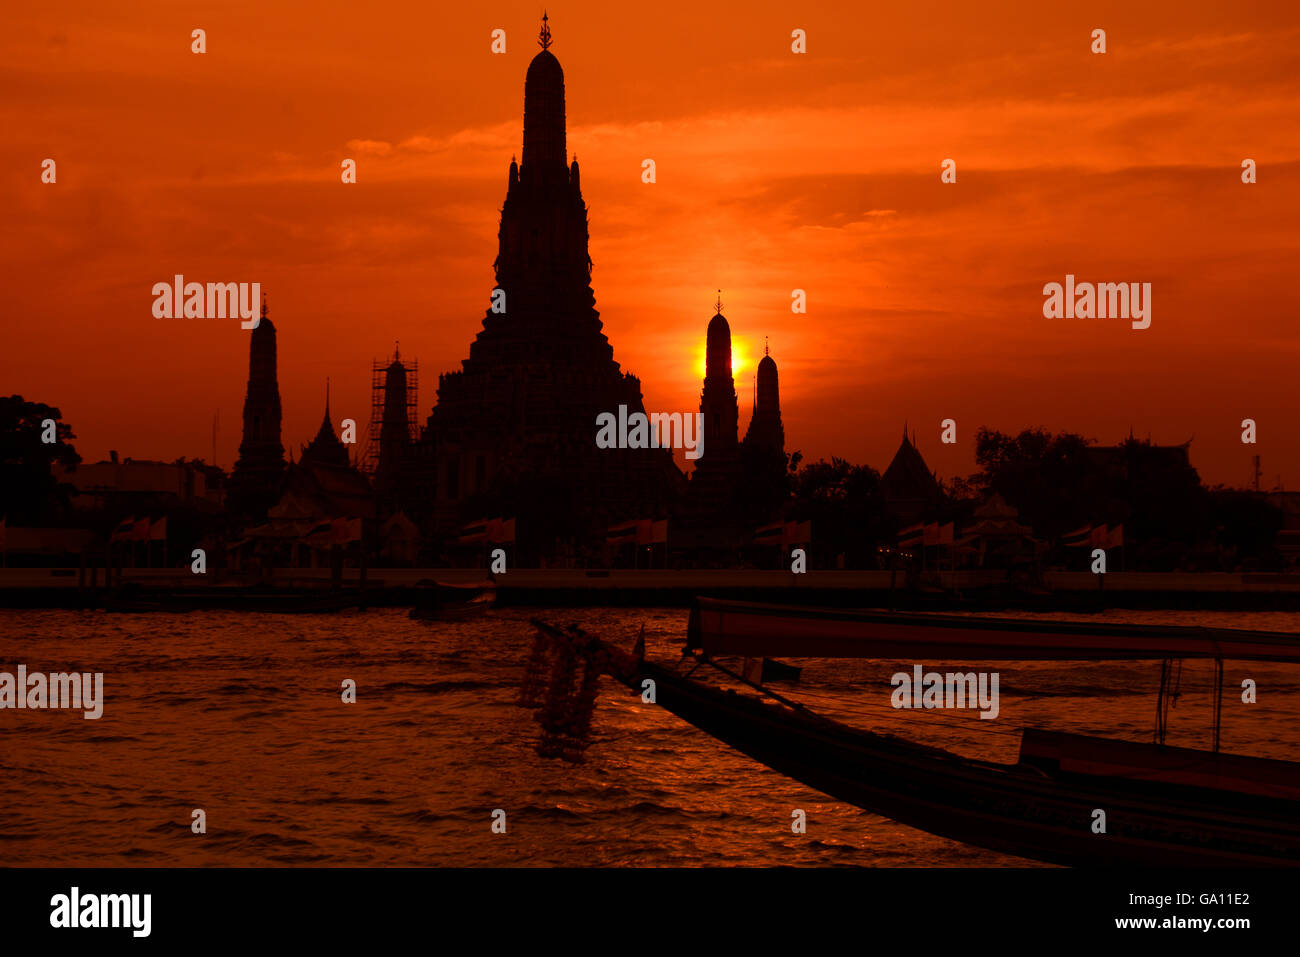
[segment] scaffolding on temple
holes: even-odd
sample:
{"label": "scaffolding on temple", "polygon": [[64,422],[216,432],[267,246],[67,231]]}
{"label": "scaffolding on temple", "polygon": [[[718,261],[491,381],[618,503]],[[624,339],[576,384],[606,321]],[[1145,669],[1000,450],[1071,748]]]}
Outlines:
{"label": "scaffolding on temple", "polygon": [[[400,348],[396,348],[393,357],[387,360],[375,360],[372,364],[372,411],[365,450],[359,468],[368,475],[373,476],[379,468],[385,443],[394,442],[404,445],[415,441],[418,435],[418,361],[400,359]],[[390,398],[390,379],[394,394]]]}

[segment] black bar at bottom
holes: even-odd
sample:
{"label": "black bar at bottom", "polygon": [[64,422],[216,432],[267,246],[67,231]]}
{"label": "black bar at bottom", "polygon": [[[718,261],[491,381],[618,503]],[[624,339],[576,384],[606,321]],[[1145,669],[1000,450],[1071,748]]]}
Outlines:
{"label": "black bar at bottom", "polygon": [[[1040,941],[1110,940],[1181,941],[1195,935],[1228,945],[1293,930],[1297,871],[1153,871],[846,869],[336,869],[0,869],[0,921],[5,941],[35,940],[71,946],[162,947],[198,943],[381,944],[426,939],[460,951],[480,946],[598,946],[604,934],[611,945],[639,942],[652,948],[715,939],[733,948],[749,940],[771,948],[778,940],[821,950],[896,943],[949,949],[953,944],[991,944],[1022,933]],[[54,927],[51,921],[69,923],[74,886],[83,919],[124,924],[119,927]],[[149,895],[147,937],[142,897],[104,901],[102,895]]]}

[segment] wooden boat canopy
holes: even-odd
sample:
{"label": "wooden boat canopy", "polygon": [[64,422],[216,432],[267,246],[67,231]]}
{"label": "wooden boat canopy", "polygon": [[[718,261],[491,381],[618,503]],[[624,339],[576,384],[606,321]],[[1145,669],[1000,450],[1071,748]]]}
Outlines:
{"label": "wooden boat canopy", "polygon": [[963,660],[1083,660],[1197,658],[1300,662],[1300,636],[1288,633],[1215,628],[1000,618],[800,607],[698,598],[689,618],[687,648],[707,655]]}

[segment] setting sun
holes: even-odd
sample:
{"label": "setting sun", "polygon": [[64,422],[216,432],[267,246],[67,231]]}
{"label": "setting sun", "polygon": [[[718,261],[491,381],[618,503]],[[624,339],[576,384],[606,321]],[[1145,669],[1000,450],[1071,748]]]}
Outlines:
{"label": "setting sun", "polygon": [[[731,369],[733,377],[736,381],[738,394],[741,390],[739,378],[740,374],[751,366],[748,356],[746,342],[733,334],[732,343],[732,356]],[[694,364],[694,369],[698,379],[703,380],[706,372],[706,356],[705,345],[702,340],[696,351],[696,360]]]}

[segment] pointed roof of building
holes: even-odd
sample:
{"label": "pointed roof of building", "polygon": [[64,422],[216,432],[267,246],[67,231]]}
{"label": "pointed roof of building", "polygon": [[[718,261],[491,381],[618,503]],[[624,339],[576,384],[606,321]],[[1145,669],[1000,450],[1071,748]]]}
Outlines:
{"label": "pointed roof of building", "polygon": [[301,465],[322,465],[345,468],[351,467],[347,450],[333,429],[330,416],[329,387],[327,378],[325,408],[321,425],[316,436],[303,450],[301,458]]}
{"label": "pointed roof of building", "polygon": [[939,492],[939,486],[936,478],[925,462],[921,454],[907,434],[905,425],[904,434],[899,448],[881,480],[882,487],[887,497],[900,498],[918,498],[929,497]]}

